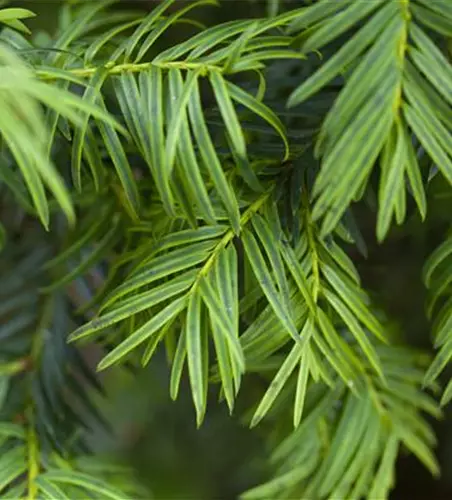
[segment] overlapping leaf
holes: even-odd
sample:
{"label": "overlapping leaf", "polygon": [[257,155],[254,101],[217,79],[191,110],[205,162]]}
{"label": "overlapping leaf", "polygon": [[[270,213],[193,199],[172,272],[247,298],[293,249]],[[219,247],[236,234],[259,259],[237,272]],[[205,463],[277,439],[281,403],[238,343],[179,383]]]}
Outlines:
{"label": "overlapping leaf", "polygon": [[[74,332],[71,339],[80,339],[142,313],[150,314],[150,319],[142,322],[140,327],[130,334],[101,361],[98,369],[103,369],[122,360],[141,344],[150,343],[142,361],[147,363],[163,335],[177,318],[183,322],[184,334],[178,342],[183,342],[174,361],[173,370],[180,370],[182,366],[175,361],[181,356],[187,359],[198,423],[202,421],[205,410],[205,400],[207,387],[206,352],[204,347],[210,328],[213,335],[228,403],[232,409],[234,395],[240,383],[240,375],[244,369],[243,356],[238,337],[238,294],[237,285],[228,285],[226,279],[231,279],[231,273],[237,274],[237,257],[232,245],[224,246],[232,237],[230,230],[225,236],[226,226],[200,228],[196,230],[184,230],[171,234],[164,240],[156,242],[152,257],[145,259],[130,275],[106,300],[102,314]],[[233,316],[223,311],[223,303],[228,303]],[[178,391],[173,387],[172,393]]]}
{"label": "overlapping leaf", "polygon": [[[2,446],[0,481],[0,494],[6,498],[18,498],[24,495],[47,498],[70,498],[80,495],[87,488],[95,493],[98,499],[110,494],[112,498],[122,498],[128,494],[138,498],[138,490],[131,489],[130,473],[116,471],[115,478],[106,475],[107,467],[98,467],[96,474],[92,475],[92,458],[81,459],[75,468],[63,459],[61,455],[79,454],[81,449],[87,449],[83,431],[96,421],[108,430],[107,425],[92,397],[92,389],[102,392],[102,388],[83,356],[74,346],[67,344],[66,333],[72,324],[68,297],[56,293],[42,302],[39,287],[44,279],[43,264],[48,257],[48,248],[43,244],[24,258],[21,251],[10,242],[5,248],[0,268],[0,275],[2,282],[0,315],[2,346],[0,369],[2,385],[5,380],[11,390],[1,396],[0,404],[3,417],[12,420],[0,423],[0,439]],[[123,479],[128,476],[129,486],[122,490]],[[11,267],[12,255],[17,265]],[[24,235],[24,240],[28,244],[29,235]],[[11,423],[15,416],[18,423]],[[73,488],[70,484],[77,485],[78,490]]]}
{"label": "overlapping leaf", "polygon": [[[30,385],[27,400],[30,394],[36,406],[34,410],[34,425],[38,426],[41,445],[56,449],[62,449],[73,436],[75,428],[82,426],[87,418],[94,418],[102,422],[102,418],[86,390],[86,382],[99,389],[98,383],[78,351],[66,343],[65,331],[71,324],[67,299],[61,295],[47,298],[45,307],[39,307],[40,301],[39,287],[44,277],[42,270],[47,254],[42,248],[31,254],[14,268],[14,277],[7,265],[11,256],[11,247],[5,249],[4,264],[0,271],[3,284],[1,292],[2,304],[0,315],[2,326],[0,330],[3,346],[2,353],[6,360],[3,369],[5,376],[30,370]],[[41,336],[39,345],[35,344],[37,335]],[[78,377],[74,377],[74,371],[79,371]],[[6,409],[9,402],[8,398],[5,403]]]}
{"label": "overlapping leaf", "polygon": [[[434,345],[438,352],[434,360],[428,370],[425,376],[425,383],[429,384],[436,380],[452,359],[452,296],[451,292],[452,288],[452,238],[449,236],[431,255],[425,264],[424,273],[424,281],[430,293],[428,308],[430,316],[434,315],[433,332],[434,330]],[[442,396],[441,404],[446,405],[452,398],[452,381],[449,381]]]}
{"label": "overlapping leaf", "polygon": [[[216,3],[202,0],[180,7],[167,0],[146,14],[108,9],[112,2],[65,4],[59,29],[45,49],[37,49],[20,34],[8,28],[0,34],[2,59],[0,136],[3,144],[0,178],[30,213],[30,204],[12,161],[19,167],[39,216],[46,226],[56,202],[47,200],[46,188],[71,219],[76,205],[83,219],[46,270],[56,277],[51,290],[70,284],[82,313],[103,302],[97,314],[73,333],[71,339],[95,339],[99,333],[108,352],[97,368],[102,369],[136,358],[145,366],[164,342],[171,365],[170,395],[176,399],[186,366],[198,425],[205,416],[209,383],[217,381],[231,413],[245,373],[257,372],[270,382],[249,419],[254,426],[264,417],[283,423],[292,410],[295,432],[283,440],[273,456],[277,468],[274,480],[247,493],[245,497],[386,497],[393,484],[393,471],[400,444],[411,451],[436,475],[437,466],[431,451],[435,438],[420,412],[441,416],[434,402],[418,389],[423,376],[408,353],[380,345],[386,340],[384,328],[373,312],[353,264],[335,237],[365,248],[347,207],[364,195],[375,161],[380,167],[377,237],[383,240],[394,218],[400,224],[408,211],[407,187],[424,218],[426,213],[425,178],[420,171],[419,144],[447,180],[452,181],[450,63],[428,30],[451,36],[452,14],[446,1],[323,1],[267,19],[233,21],[204,29],[169,49],[160,50],[160,38],[183,21],[198,29],[201,23],[186,17],[195,8]],[[117,473],[105,474],[87,459],[73,469],[61,459],[38,465],[41,444],[63,451],[75,427],[85,425],[84,415],[101,419],[71,367],[95,384],[96,379],[79,358],[77,349],[64,343],[72,310],[57,289],[56,304],[46,295],[38,347],[34,347],[32,396],[36,429],[27,422],[27,430],[0,424],[0,432],[16,440],[0,459],[0,483],[14,499],[31,492],[46,498],[123,498],[134,493],[111,487]],[[430,312],[440,308],[435,328],[439,354],[424,377],[428,386],[450,360],[450,242],[444,243],[426,266],[426,283],[431,289]],[[23,279],[4,281],[9,294],[0,306],[2,353],[27,352],[37,319],[37,294],[23,291]],[[0,362],[0,406],[14,374],[29,369],[29,358],[14,357]],[[70,146],[72,159],[72,180],[77,192],[69,195],[49,156],[64,155]],[[293,88],[293,78],[305,81],[291,96],[292,105],[317,94],[315,105],[293,114],[281,111],[281,97]],[[19,8],[0,11],[10,28],[26,31],[19,20],[29,14]],[[332,54],[313,75],[305,54],[325,48]],[[310,147],[323,112],[327,114],[315,150],[323,163],[318,174]],[[107,276],[96,268],[97,293],[85,280],[87,270],[107,263]],[[306,154],[292,165],[288,160],[301,154],[289,144],[289,138],[301,140]],[[315,178],[315,209],[309,207],[310,177]],[[24,455],[31,464],[28,483],[18,480],[26,468]],[[295,65],[274,65],[273,76],[266,69],[278,59]],[[264,100],[268,82],[275,111]],[[119,116],[120,125],[106,113],[106,106]],[[452,395],[450,382],[442,399],[446,403]],[[336,96],[342,73],[347,82]],[[266,141],[270,131],[279,143]],[[315,223],[323,216],[323,232]]]}
{"label": "overlapping leaf", "polygon": [[28,28],[21,20],[22,19],[33,17],[37,14],[27,9],[19,8],[6,8],[0,10],[0,22],[17,30],[28,34],[30,31]]}
{"label": "overlapping leaf", "polygon": [[[241,338],[247,362],[252,366],[260,364],[288,343],[292,337],[295,342],[256,410],[251,425],[256,425],[270,409],[283,387],[291,378],[294,371],[299,372],[294,409],[294,422],[296,427],[300,422],[307,383],[310,378],[330,384],[332,379],[327,373],[331,368],[354,390],[359,392],[364,365],[342,335],[344,327],[348,329],[361,352],[376,374],[383,379],[384,373],[369,334],[381,341],[386,342],[385,330],[368,307],[369,299],[359,286],[359,279],[351,262],[334,247],[330,248],[319,239],[318,233],[310,220],[309,208],[303,207],[299,215],[304,218],[301,238],[294,249],[285,241],[283,233],[278,231],[278,215],[274,208],[265,212],[266,220],[257,215],[252,219],[257,238],[245,231],[242,238],[246,255],[258,283],[267,299],[269,304],[248,327]],[[264,258],[264,254],[272,265],[269,270]],[[327,304],[331,309],[327,313]]]}
{"label": "overlapping leaf", "polygon": [[79,125],[83,124],[80,112],[89,113],[113,127],[119,127],[115,120],[101,109],[67,91],[61,90],[36,79],[30,69],[11,51],[1,44],[0,49],[0,57],[2,76],[1,85],[1,97],[2,117],[0,121],[0,133],[2,140],[17,162],[29,190],[38,214],[45,227],[49,226],[49,208],[44,186],[51,191],[69,219],[73,222],[75,215],[68,191],[47,153],[48,133],[40,105],[42,103]]}
{"label": "overlapping leaf", "polygon": [[0,476],[0,492],[4,498],[17,498],[25,495],[51,499],[58,498],[64,500],[76,496],[89,494],[91,498],[108,498],[114,500],[124,499],[126,495],[131,495],[135,498],[146,498],[146,493],[139,488],[130,480],[131,472],[123,467],[119,467],[113,463],[94,462],[90,457],[79,457],[75,467],[57,454],[47,457],[39,448],[33,449],[31,443],[27,439],[26,428],[19,425],[0,423],[0,432],[5,450],[0,460],[1,469]]}
{"label": "overlapping leaf", "polygon": [[[281,439],[281,434],[276,432],[271,460],[274,467],[274,477],[269,481],[250,490],[241,496],[245,499],[302,497],[335,498],[386,498],[394,485],[394,469],[401,444],[414,453],[434,475],[438,475],[438,465],[432,453],[435,441],[432,430],[421,413],[426,412],[438,417],[440,413],[436,403],[420,389],[424,373],[418,361],[418,355],[402,349],[381,346],[377,349],[387,378],[387,383],[382,385],[379,379],[372,376],[368,379],[366,391],[359,397],[346,390],[342,384],[335,384],[334,389],[327,389],[317,384],[309,384],[306,396],[306,414],[300,426],[293,432]],[[330,438],[325,442],[325,433],[330,433]],[[402,402],[397,394],[404,394]],[[397,359],[400,364],[393,364]]]}
{"label": "overlapping leaf", "polygon": [[[423,23],[443,34],[451,18],[450,10],[444,5],[417,0],[404,4],[393,2],[370,2],[365,6],[358,0],[331,6],[331,2],[321,2],[302,11],[290,28],[291,33],[309,25],[310,31],[300,39],[302,53],[320,49],[364,19],[358,30],[311,76],[292,93],[288,104],[293,107],[318,92],[333,79],[347,70],[346,83],[327,116],[317,143],[317,154],[322,157],[322,168],[315,185],[316,204],[313,214],[315,219],[323,217],[323,233],[329,233],[337,225],[350,203],[361,196],[374,164],[380,159],[379,207],[377,234],[379,240],[384,239],[393,217],[400,224],[406,216],[406,189],[408,185],[422,216],[426,214],[426,202],[420,167],[414,151],[412,134],[414,134],[446,178],[451,181],[451,154],[450,85],[452,66],[419,23]],[[341,10],[336,16],[331,16],[331,10]],[[444,17],[438,21],[440,12]]]}
{"label": "overlapping leaf", "polygon": [[[262,190],[255,166],[249,157],[240,114],[244,109],[273,128],[282,139],[284,147],[282,158],[287,159],[289,152],[284,126],[278,118],[262,101],[228,80],[228,75],[264,67],[265,61],[283,58],[300,58],[299,54],[288,48],[291,38],[277,37],[267,33],[290,22],[297,15],[295,11],[267,20],[258,20],[244,38],[241,34],[243,22],[227,23],[223,26],[211,28],[174,47],[155,56],[151,63],[140,62],[158,37],[177,22],[192,8],[216,2],[206,1],[195,2],[165,17],[173,1],[165,1],[139,23],[127,16],[117,16],[117,27],[112,28],[105,37],[88,48],[85,59],[95,64],[95,59],[100,50],[106,51],[106,44],[116,39],[120,43],[112,54],[106,71],[80,67],[78,59],[70,58],[63,53],[50,55],[46,65],[66,62],[70,68],[66,73],[84,77],[94,75],[85,93],[85,101],[94,103],[108,73],[114,74],[115,93],[128,130],[138,151],[149,166],[160,197],[167,213],[173,216],[181,210],[194,227],[197,223],[197,213],[207,222],[214,223],[214,213],[207,190],[212,185],[225,208],[233,227],[238,231],[239,205],[228,175],[202,108],[200,88],[202,79],[208,76],[226,133],[224,138],[238,172],[253,190]],[[138,212],[138,196],[130,165],[129,155],[110,124],[99,123],[103,143],[119,175],[126,198],[133,213]],[[76,133],[73,151],[73,171],[76,187],[81,187],[81,158],[85,159],[97,182],[98,172],[102,171],[96,145],[85,114],[81,129]],[[102,13],[108,3],[102,6],[82,6],[73,20],[77,28],[71,32],[65,27],[58,36],[54,46],[61,50],[66,50],[94,26],[100,26],[109,22]],[[45,67],[40,67],[37,74],[46,79],[59,77]],[[132,36],[124,38],[124,31],[136,26]],[[223,44],[232,38],[233,42],[229,47]],[[147,134],[152,125],[153,134]]]}

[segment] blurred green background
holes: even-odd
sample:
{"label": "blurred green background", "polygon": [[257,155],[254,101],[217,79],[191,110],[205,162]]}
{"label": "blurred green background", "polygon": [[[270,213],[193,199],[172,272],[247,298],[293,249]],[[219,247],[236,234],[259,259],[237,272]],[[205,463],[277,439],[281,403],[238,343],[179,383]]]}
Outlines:
{"label": "blurred green background", "polygon": [[[183,383],[179,400],[175,403],[169,399],[169,381],[164,354],[160,353],[148,369],[132,374],[122,370],[108,372],[104,380],[110,400],[100,402],[112,424],[113,434],[107,434],[100,429],[93,431],[93,441],[100,450],[117,454],[133,465],[142,481],[149,486],[157,499],[233,500],[242,491],[267,478],[266,453],[264,437],[267,431],[265,424],[250,432],[239,417],[255,402],[266,383],[257,376],[248,378],[240,395],[234,418],[230,418],[224,405],[218,402],[217,392],[211,392],[206,420],[201,428],[197,431],[187,380]],[[429,327],[424,314],[425,293],[420,278],[421,268],[425,258],[442,239],[450,217],[451,199],[440,179],[435,179],[430,190],[429,213],[426,223],[422,224],[415,216],[401,228],[394,230],[383,245],[378,245],[374,238],[375,226],[372,213],[363,205],[357,213],[359,221],[368,243],[368,257],[364,258],[351,249],[351,254],[358,266],[366,287],[373,292],[375,299],[394,320],[394,325],[406,343],[430,350]],[[414,458],[401,456],[398,463],[397,485],[392,494],[392,499],[452,499],[452,429],[450,408],[443,421],[433,423],[438,435],[438,455],[443,471],[440,481],[434,481]],[[241,1],[221,1],[221,8],[207,8],[201,18],[204,23],[212,24],[235,18],[265,15],[275,2]],[[40,15],[26,23],[35,31],[53,32],[58,22],[58,0],[13,3],[33,10]],[[152,9],[155,0],[132,1],[123,0],[118,8]],[[296,7],[301,2],[290,2]]]}

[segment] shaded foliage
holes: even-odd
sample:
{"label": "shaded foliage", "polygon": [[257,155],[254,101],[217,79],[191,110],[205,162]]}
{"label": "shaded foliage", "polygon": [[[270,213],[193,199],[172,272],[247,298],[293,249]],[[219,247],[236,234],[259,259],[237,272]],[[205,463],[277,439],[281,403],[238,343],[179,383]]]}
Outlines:
{"label": "shaded foliage", "polygon": [[[386,498],[395,484],[394,465],[401,449],[412,452],[435,477],[440,472],[433,450],[437,441],[426,416],[441,418],[441,407],[452,398],[452,381],[437,404],[438,377],[452,357],[451,237],[446,238],[425,264],[424,281],[429,291],[427,312],[432,319],[437,356],[432,363],[425,354],[402,345],[387,314],[364,287],[352,256],[367,253],[366,242],[353,211],[367,205],[375,215],[375,238],[382,243],[392,226],[427,216],[430,185],[440,177],[449,189],[452,178],[452,69],[447,41],[452,35],[452,8],[446,0],[355,0],[306,2],[302,7],[270,0],[266,18],[232,20],[205,27],[197,12],[218,4],[213,0],[180,3],[168,0],[156,4],[150,12],[113,8],[115,1],[62,3],[57,32],[32,36],[26,25],[31,11],[13,7],[0,9],[0,163],[1,244],[0,367],[0,490],[6,498],[147,497],[129,470],[94,455],[88,437],[92,425],[108,426],[97,402],[103,391],[98,372],[121,364],[134,374],[164,349],[170,370],[169,393],[176,400],[186,372],[198,428],[208,412],[208,392],[214,387],[232,415],[245,380],[257,374],[266,381],[266,389],[239,413],[249,426],[266,425],[271,479],[243,493],[243,498]],[[184,25],[184,40],[169,44],[166,36]]]}

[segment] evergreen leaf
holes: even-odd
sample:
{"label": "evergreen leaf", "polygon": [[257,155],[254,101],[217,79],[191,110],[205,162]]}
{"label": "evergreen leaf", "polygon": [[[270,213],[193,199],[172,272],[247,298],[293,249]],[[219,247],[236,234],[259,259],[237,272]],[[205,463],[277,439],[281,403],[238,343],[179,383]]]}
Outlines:
{"label": "evergreen leaf", "polygon": [[183,310],[186,306],[187,301],[186,297],[181,297],[168,305],[121,343],[102,359],[98,365],[98,370],[101,371],[116,363],[126,356],[131,351],[146,340],[161,328],[169,321]]}
{"label": "evergreen leaf", "polygon": [[116,491],[107,483],[96,478],[91,477],[90,475],[73,471],[51,470],[46,472],[41,477],[51,483],[59,483],[73,485],[83,488],[90,492],[101,494],[104,498],[108,498],[114,500],[119,500],[124,498],[120,492]]}

